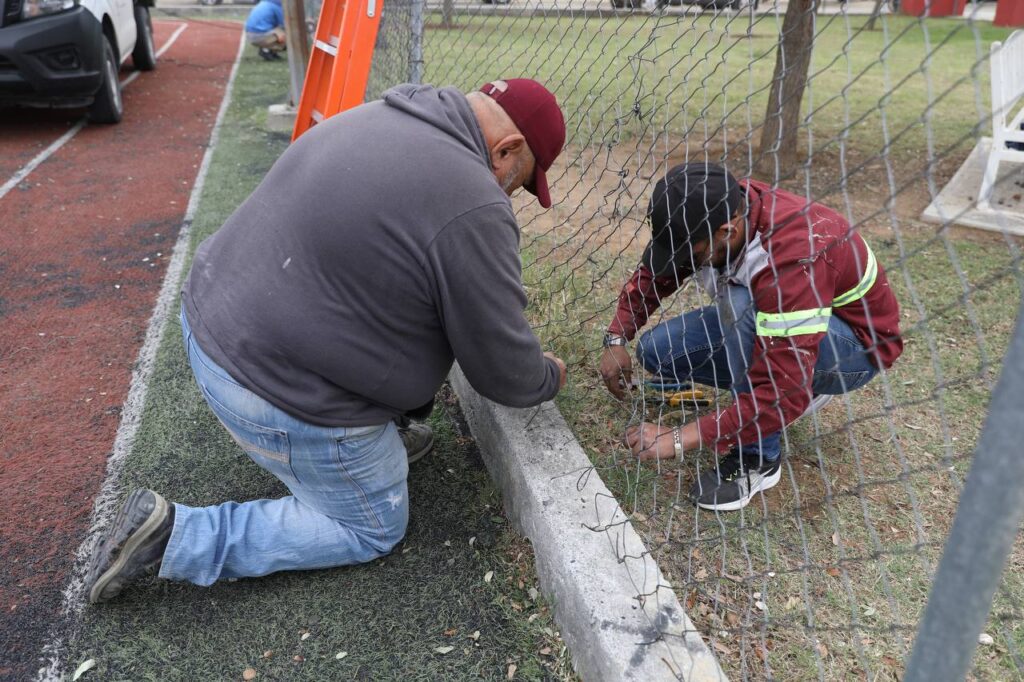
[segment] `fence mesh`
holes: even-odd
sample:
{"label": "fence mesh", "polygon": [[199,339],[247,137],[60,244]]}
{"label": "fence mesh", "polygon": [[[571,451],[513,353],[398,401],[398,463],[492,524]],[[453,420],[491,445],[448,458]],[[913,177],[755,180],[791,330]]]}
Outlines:
{"label": "fence mesh", "polygon": [[[992,113],[989,46],[1010,34],[982,18],[985,5],[971,5],[965,19],[922,19],[892,14],[892,3],[803,1],[787,18],[786,2],[640,6],[618,12],[596,0],[464,4],[432,2],[426,6],[422,48],[423,82],[472,89],[497,77],[537,78],[556,94],[567,118],[566,148],[549,174],[555,206],[543,212],[530,195],[517,195],[529,313],[545,346],[569,362],[570,379],[557,404],[646,544],[728,677],[735,679],[893,679],[901,676],[1008,343],[1023,283],[1020,242],[1024,172],[1004,163],[987,232],[957,227],[977,217],[974,206]],[[835,210],[869,243],[899,302],[904,351],[891,369],[782,430],[781,482],[737,512],[700,510],[688,497],[696,477],[716,466],[709,452],[687,452],[682,460],[640,461],[622,442],[627,429],[644,421],[673,427],[728,408],[736,396],[724,388],[702,385],[703,401],[654,389],[634,361],[634,386],[623,402],[611,398],[600,377],[601,344],[623,285],[632,275],[651,236],[646,213],[655,182],[677,163],[722,163],[738,178],[752,178]],[[1017,542],[973,662],[973,676],[983,680],[1020,677],[1024,548]],[[415,28],[411,3],[387,1],[368,98],[411,76]],[[660,305],[641,333],[715,301],[712,293],[693,277]],[[770,100],[778,111],[795,111],[795,137],[764,135]],[[801,49],[809,50],[805,87],[777,94],[772,83],[799,73]],[[921,213],[942,193],[931,223]],[[959,199],[944,192],[967,186]]]}

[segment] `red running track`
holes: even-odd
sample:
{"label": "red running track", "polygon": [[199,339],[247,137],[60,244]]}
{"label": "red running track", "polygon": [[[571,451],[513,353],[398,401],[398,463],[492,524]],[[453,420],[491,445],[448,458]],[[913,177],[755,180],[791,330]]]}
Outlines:
{"label": "red running track", "polygon": [[[94,499],[101,487],[133,369],[238,50],[240,25],[214,22],[192,22],[160,60],[156,71],[142,74],[124,90],[125,119],[117,126],[87,126],[0,200],[0,516],[0,679],[28,679],[35,676],[48,629],[61,613],[61,590],[67,581],[77,548],[85,536]],[[81,119],[81,113],[19,111],[0,114],[0,185]],[[156,43],[159,49],[183,22],[156,21]]]}

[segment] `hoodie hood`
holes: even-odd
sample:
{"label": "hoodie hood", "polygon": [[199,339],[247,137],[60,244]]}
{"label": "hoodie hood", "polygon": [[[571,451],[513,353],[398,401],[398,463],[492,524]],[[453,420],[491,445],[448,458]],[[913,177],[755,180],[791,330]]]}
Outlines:
{"label": "hoodie hood", "polygon": [[385,104],[428,123],[443,132],[459,141],[462,145],[476,153],[487,168],[491,168],[490,159],[485,140],[475,115],[465,95],[454,87],[435,88],[429,85],[402,84],[383,92],[382,98]]}

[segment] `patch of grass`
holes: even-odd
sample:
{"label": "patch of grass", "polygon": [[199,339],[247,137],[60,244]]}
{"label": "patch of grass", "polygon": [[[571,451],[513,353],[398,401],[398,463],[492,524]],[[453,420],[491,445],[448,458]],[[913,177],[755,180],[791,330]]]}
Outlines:
{"label": "patch of grass", "polygon": [[[98,661],[97,679],[166,680],[238,679],[246,668],[253,668],[261,679],[313,680],[336,679],[384,679],[425,680],[506,679],[511,665],[517,666],[516,679],[576,679],[548,606],[537,593],[530,546],[511,529],[501,514],[501,499],[489,479],[471,440],[457,423],[458,408],[450,396],[431,418],[438,438],[432,455],[413,466],[410,478],[411,522],[406,538],[393,554],[367,565],[328,570],[278,574],[259,579],[220,582],[208,589],[150,578],[133,585],[111,604],[86,608],[66,658],[71,668],[89,657]],[[156,489],[172,500],[193,506],[287,495],[282,483],[248,461],[203,402],[187,364],[178,323],[174,320],[162,340],[140,430],[121,477],[124,495],[139,485]],[[281,100],[287,89],[287,70],[245,54],[194,224],[193,247],[214,231],[252,190],[287,144],[287,136],[263,131],[267,105]],[[436,647],[453,646],[451,653],[438,654]]]}
{"label": "patch of grass", "polygon": [[[427,30],[424,43],[426,81],[471,89],[505,73],[538,78],[557,94],[566,114],[570,145],[596,148],[639,139],[638,152],[658,157],[684,151],[679,141],[694,135],[704,145],[746,148],[764,116],[775,63],[781,18],[760,14],[751,25],[746,16],[726,13],[719,15],[643,15],[585,19],[520,16],[457,16],[457,28]],[[955,144],[976,125],[984,125],[989,99],[987,45],[1008,35],[1009,29],[951,20],[919,21],[903,16],[882,16],[877,30],[865,30],[866,17],[818,16],[814,54],[803,106],[806,133],[800,141],[823,152],[841,143],[872,157],[884,149],[883,122],[891,142],[890,157],[920,159],[927,141],[925,121],[937,150]],[[668,129],[677,142],[659,138]]]}

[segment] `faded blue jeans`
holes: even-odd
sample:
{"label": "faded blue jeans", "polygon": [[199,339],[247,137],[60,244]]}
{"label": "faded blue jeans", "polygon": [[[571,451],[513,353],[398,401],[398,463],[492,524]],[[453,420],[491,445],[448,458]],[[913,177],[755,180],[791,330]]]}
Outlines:
{"label": "faded blue jeans", "polygon": [[328,428],[298,420],[238,384],[199,348],[182,313],[182,328],[191,367],[207,403],[241,448],[257,464],[281,480],[291,492],[291,496],[195,508],[175,503],[175,523],[160,569],[160,577],[209,585],[221,578],[259,576],[283,570],[315,569],[367,562],[390,552],[404,535],[408,523],[407,454],[394,424],[352,428]]}
{"label": "faded blue jeans", "polygon": [[[749,290],[745,286],[727,285],[721,291],[715,305],[693,310],[659,325],[642,335],[637,346],[637,355],[646,370],[669,382],[691,382],[732,390],[735,395],[751,392],[748,374],[755,337],[756,310]],[[813,395],[838,395],[860,388],[869,382],[878,372],[863,344],[846,322],[832,314],[827,333],[820,342],[811,385]],[[778,460],[781,451],[780,432],[762,435],[759,442],[742,444],[742,451],[752,455],[760,454],[766,462]]]}

